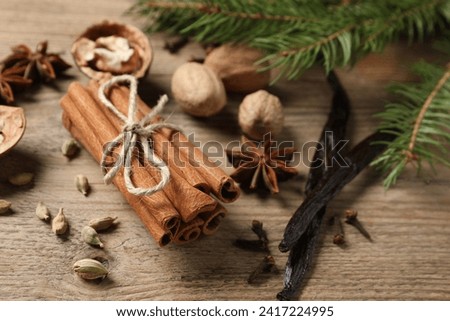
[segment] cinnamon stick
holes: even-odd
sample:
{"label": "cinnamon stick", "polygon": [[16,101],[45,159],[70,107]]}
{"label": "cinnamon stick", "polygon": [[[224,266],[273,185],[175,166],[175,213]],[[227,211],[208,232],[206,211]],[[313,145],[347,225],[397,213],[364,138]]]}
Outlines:
{"label": "cinnamon stick", "polygon": [[181,223],[180,228],[177,234],[172,239],[175,244],[183,244],[191,242],[196,240],[201,235],[202,231],[202,226],[204,225],[204,221],[199,217],[197,217],[191,221],[187,223],[183,222]]}
{"label": "cinnamon stick", "polygon": [[[115,136],[112,125],[106,120],[100,109],[96,107],[95,103],[81,85],[74,83],[69,88],[69,92],[60,103],[72,122],[72,126],[79,130],[79,137],[84,135],[90,139],[83,139],[79,138],[80,142],[84,143],[96,160],[100,162],[103,151],[103,143],[111,141]],[[152,215],[163,229],[168,232],[170,229],[176,230],[179,223],[179,215],[169,200],[162,191],[146,197],[138,197],[131,194],[126,190],[122,175],[116,175],[119,179],[114,181],[115,185],[119,188],[133,207],[137,204],[144,204],[146,211],[136,210],[137,214],[144,220],[148,215]],[[150,182],[154,183],[148,172],[148,168],[134,164],[135,167],[133,171],[133,179],[137,185],[144,186]],[[93,138],[97,144],[93,146],[88,146]],[[127,193],[133,196],[134,197],[128,197]]]}
{"label": "cinnamon stick", "polygon": [[[153,146],[155,150],[164,148],[169,151],[165,158],[158,154],[169,166],[171,173],[171,179],[164,189],[169,199],[180,214],[184,222],[189,222],[202,213],[209,213],[215,209],[218,203],[213,198],[192,186],[187,181],[180,173],[177,169],[182,169],[174,163],[175,156],[174,151],[170,146],[166,147],[168,142],[162,138],[162,136],[154,133]],[[108,97],[117,109],[124,114],[127,114],[129,97],[125,93],[120,91],[121,87],[115,86],[110,89]],[[102,103],[97,99],[98,84],[92,81],[87,88],[92,97],[101,107]],[[106,113],[105,115],[113,125],[117,132],[121,130],[120,120],[112,113]],[[186,176],[190,174],[186,172]]]}
{"label": "cinnamon stick", "polygon": [[202,230],[203,234],[207,235],[211,235],[215,233],[217,231],[222,220],[225,216],[227,211],[226,210],[221,204],[217,204],[217,206],[212,212],[208,213],[203,213],[199,215],[204,221],[204,223],[202,227]]}
{"label": "cinnamon stick", "polygon": [[[170,142],[166,137],[171,135],[171,129],[162,129],[162,130],[154,133],[154,138],[155,144],[154,149],[158,156],[162,158],[165,162],[169,164],[170,168],[177,172],[178,176],[184,177],[189,184],[202,191],[206,194],[210,193],[211,188],[203,177],[195,168],[186,166],[184,161],[180,158],[179,149]],[[112,102],[116,102],[121,108],[121,112],[126,111],[129,99],[129,89],[125,87],[116,87],[111,90],[110,98]],[[146,110],[139,108],[138,111],[138,115],[139,119],[143,118],[150,109],[138,96],[137,99],[138,103],[147,106]],[[98,91],[98,83],[91,81],[88,86]]]}
{"label": "cinnamon stick", "polygon": [[[184,134],[172,130],[167,129],[160,131],[166,140],[171,142],[177,149],[178,154],[185,167],[184,170],[192,172],[192,170],[196,171],[210,187],[213,195],[223,202],[227,203],[235,201],[240,196],[240,190],[236,183],[219,167],[208,159],[199,148],[193,145]],[[147,115],[151,110],[139,97],[137,100],[137,105],[141,115]],[[129,98],[129,89],[125,87],[120,87],[123,97]]]}
{"label": "cinnamon stick", "polygon": [[[171,232],[165,230],[151,213],[152,213],[146,204],[140,201],[138,197],[125,191],[125,184],[123,176],[120,172],[114,179],[113,182],[137,214],[152,236],[160,246],[164,246],[170,243],[171,239]],[[91,153],[98,162],[101,161],[95,156],[97,151],[101,151],[102,144],[90,129],[86,130],[85,126],[75,125],[68,114],[72,114],[75,109],[70,107],[74,104],[67,95],[60,103],[68,108],[64,110],[62,116],[62,121],[65,128],[69,130],[73,137],[85,147],[87,151]],[[174,211],[170,207],[171,204],[166,204],[162,202],[157,210],[166,211]],[[71,110],[73,112],[68,112],[67,110]]]}

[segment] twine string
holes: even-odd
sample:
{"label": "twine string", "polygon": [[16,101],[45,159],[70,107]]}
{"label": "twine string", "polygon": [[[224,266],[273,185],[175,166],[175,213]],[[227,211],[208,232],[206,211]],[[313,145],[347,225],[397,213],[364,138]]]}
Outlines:
{"label": "twine string", "polygon": [[[168,128],[180,130],[176,125],[168,123],[162,122],[151,124],[150,121],[161,112],[168,101],[167,95],[163,95],[159,100],[156,106],[144,117],[139,122],[137,118],[137,80],[134,76],[128,75],[120,75],[112,78],[101,85],[98,91],[98,95],[101,102],[123,122],[122,132],[110,142],[105,145],[102,156],[101,165],[104,175],[104,182],[109,185],[119,171],[121,167],[124,167],[124,178],[126,187],[129,192],[138,196],[147,196],[155,193],[163,189],[170,179],[170,172],[169,168],[165,162],[155,154],[153,147],[153,140],[152,136],[155,131],[162,128]],[[139,142],[142,147],[145,159],[159,171],[161,175],[161,179],[156,185],[149,187],[141,187],[135,186],[131,179],[132,173],[132,161],[135,156],[133,152]],[[118,83],[128,83],[130,88],[128,111],[126,116],[118,110],[106,96],[105,92],[112,86]],[[121,145],[120,153],[111,169],[107,170],[107,157],[112,156],[114,149]]]}

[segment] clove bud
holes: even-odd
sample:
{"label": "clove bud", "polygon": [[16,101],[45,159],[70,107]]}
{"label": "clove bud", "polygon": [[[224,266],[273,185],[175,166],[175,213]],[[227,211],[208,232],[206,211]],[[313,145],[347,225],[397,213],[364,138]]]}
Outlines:
{"label": "clove bud", "polygon": [[357,216],[358,212],[353,209],[349,209],[345,211],[346,219],[346,223],[353,226],[366,238],[370,241],[372,241],[371,236],[358,219]]}
{"label": "clove bud", "polygon": [[263,259],[253,272],[250,275],[247,280],[247,283],[252,284],[250,283],[254,283],[257,278],[260,274],[267,273],[275,273],[279,271],[276,267],[274,258],[270,255],[266,255]]}

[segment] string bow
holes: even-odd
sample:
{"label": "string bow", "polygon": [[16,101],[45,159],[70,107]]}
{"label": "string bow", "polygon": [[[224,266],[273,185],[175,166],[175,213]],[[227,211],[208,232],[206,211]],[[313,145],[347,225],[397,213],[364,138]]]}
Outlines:
{"label": "string bow", "polygon": [[[113,140],[106,145],[103,152],[101,164],[104,174],[104,182],[109,185],[122,166],[124,167],[124,178],[126,187],[129,192],[138,196],[147,196],[153,194],[162,189],[169,182],[170,176],[170,172],[167,164],[154,153],[152,134],[159,129],[164,128],[168,128],[180,130],[176,125],[161,122],[150,124],[149,122],[160,113],[163,108],[168,101],[167,95],[163,95],[159,100],[156,106],[144,117],[139,121],[136,120],[137,108],[136,97],[137,99],[137,80],[134,76],[128,75],[120,75],[112,78],[101,85],[98,91],[98,95],[101,102],[119,118],[123,121],[124,125],[120,134]],[[132,160],[135,156],[133,151],[137,146],[138,141],[144,152],[144,155],[151,165],[158,169],[161,175],[159,183],[154,186],[148,187],[139,187],[135,186],[131,179],[132,171]],[[125,115],[118,110],[104,94],[115,83],[129,82],[130,90],[128,110],[128,114]],[[123,145],[112,168],[108,172],[106,158],[113,155],[113,150],[119,145]]]}

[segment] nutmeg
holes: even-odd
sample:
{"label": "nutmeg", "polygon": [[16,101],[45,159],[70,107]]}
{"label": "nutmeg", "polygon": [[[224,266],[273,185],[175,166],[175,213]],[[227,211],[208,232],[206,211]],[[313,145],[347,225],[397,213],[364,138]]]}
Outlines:
{"label": "nutmeg", "polygon": [[264,57],[260,50],[243,45],[238,45],[226,44],[212,50],[206,57],[204,64],[211,68],[222,80],[227,91],[241,93],[250,93],[266,87],[270,81],[270,71],[257,72],[259,68],[268,66],[268,63],[257,65],[256,62]]}
{"label": "nutmeg", "polygon": [[209,117],[221,111],[227,102],[225,90],[223,84],[217,75],[208,67],[198,63],[190,62],[182,65],[177,69],[173,75],[171,85],[173,95],[176,101],[185,112],[192,115],[200,117]]}
{"label": "nutmeg", "polygon": [[264,90],[259,90],[257,92],[247,95],[242,102],[239,108],[239,113],[238,115],[239,123],[243,132],[251,138],[261,140],[265,134],[270,132],[275,135],[281,132],[284,122],[283,108],[279,99],[273,95]]}

